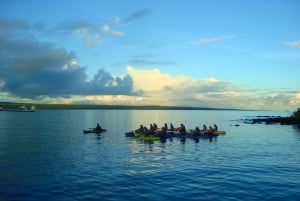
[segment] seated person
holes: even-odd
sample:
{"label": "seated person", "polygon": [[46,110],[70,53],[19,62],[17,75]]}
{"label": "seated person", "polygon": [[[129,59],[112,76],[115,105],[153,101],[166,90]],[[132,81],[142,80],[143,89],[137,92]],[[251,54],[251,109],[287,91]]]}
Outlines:
{"label": "seated person", "polygon": [[96,131],[101,131],[102,129],[99,123],[97,123],[96,127],[93,129]]}

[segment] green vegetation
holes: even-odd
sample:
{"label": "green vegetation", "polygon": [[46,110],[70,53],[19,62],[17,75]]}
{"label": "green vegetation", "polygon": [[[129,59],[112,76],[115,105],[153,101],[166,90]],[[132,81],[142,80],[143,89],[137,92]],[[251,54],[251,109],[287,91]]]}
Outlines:
{"label": "green vegetation", "polygon": [[33,105],[38,109],[36,110],[45,109],[107,109],[128,110],[238,110],[236,109],[226,109],[214,108],[194,107],[174,106],[150,106],[152,105],[146,106],[138,106],[118,105],[102,105],[82,104],[46,104],[26,103],[18,103],[4,102],[0,102],[0,107],[1,107],[5,109],[15,109],[23,105],[27,105],[25,106],[30,107]]}
{"label": "green vegetation", "polygon": [[295,119],[296,122],[300,123],[300,108],[298,108],[297,111],[295,111],[291,117],[291,118]]}
{"label": "green vegetation", "polygon": [[282,116],[274,117],[260,118],[250,119],[250,123],[254,124],[259,123],[273,124],[290,125],[300,125],[300,108],[298,108],[298,110],[294,112],[293,113],[291,116],[287,117],[280,117]]}

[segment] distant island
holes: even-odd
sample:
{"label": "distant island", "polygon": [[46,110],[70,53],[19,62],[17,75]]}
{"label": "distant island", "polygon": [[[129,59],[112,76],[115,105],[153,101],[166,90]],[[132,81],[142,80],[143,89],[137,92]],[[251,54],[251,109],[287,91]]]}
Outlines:
{"label": "distant island", "polygon": [[105,109],[110,110],[108,109],[129,110],[237,110],[237,111],[242,110],[244,109],[237,109],[217,108],[198,107],[178,106],[165,106],[147,105],[141,106],[121,105],[103,105],[83,104],[46,104],[26,103],[22,103],[4,102],[0,102],[0,108],[5,109],[11,109],[18,108],[22,105],[34,105],[37,110],[42,109]]}
{"label": "distant island", "polygon": [[300,125],[300,108],[298,108],[297,111],[293,112],[293,113],[291,116],[287,117],[275,116],[277,117],[271,116],[257,116],[257,118],[251,119],[246,119],[245,123],[257,124],[262,123],[269,124],[273,124],[290,125]]}

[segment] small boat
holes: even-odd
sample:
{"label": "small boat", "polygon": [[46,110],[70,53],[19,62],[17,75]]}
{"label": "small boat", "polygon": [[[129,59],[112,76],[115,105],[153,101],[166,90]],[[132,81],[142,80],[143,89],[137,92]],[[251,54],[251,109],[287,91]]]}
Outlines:
{"label": "small boat", "polygon": [[83,130],[84,135],[85,134],[94,133],[99,134],[103,132],[106,132],[108,130],[104,129],[99,130],[93,129],[89,129],[87,130]]}
{"label": "small boat", "polygon": [[34,112],[35,110],[35,106],[33,106],[29,109],[24,105],[23,105],[17,109],[19,110],[17,111],[22,112]]}
{"label": "small boat", "polygon": [[125,135],[127,137],[135,137],[135,133],[133,131],[131,132],[126,132]]}
{"label": "small boat", "polygon": [[25,105],[23,105],[17,108],[4,108],[0,107],[0,111],[16,112],[34,112],[36,108],[34,107],[36,106],[32,106],[29,110]]}

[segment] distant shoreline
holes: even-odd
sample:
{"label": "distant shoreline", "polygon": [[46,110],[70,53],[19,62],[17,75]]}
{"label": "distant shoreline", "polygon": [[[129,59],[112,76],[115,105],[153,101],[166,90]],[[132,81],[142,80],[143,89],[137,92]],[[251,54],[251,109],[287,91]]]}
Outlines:
{"label": "distant shoreline", "polygon": [[94,109],[94,110],[98,109],[107,110],[219,110],[238,111],[249,111],[251,110],[241,109],[219,108],[194,107],[180,106],[161,106],[149,105],[141,106],[119,105],[101,105],[79,104],[46,104],[24,103],[18,103],[0,102],[0,107],[3,109],[11,109],[20,107],[20,105],[32,106],[33,105],[38,109],[36,110],[43,109]]}

